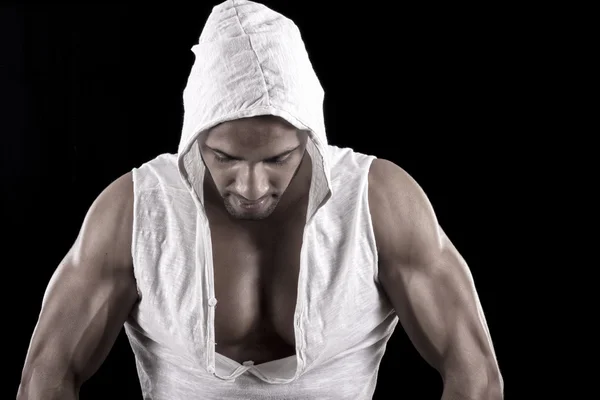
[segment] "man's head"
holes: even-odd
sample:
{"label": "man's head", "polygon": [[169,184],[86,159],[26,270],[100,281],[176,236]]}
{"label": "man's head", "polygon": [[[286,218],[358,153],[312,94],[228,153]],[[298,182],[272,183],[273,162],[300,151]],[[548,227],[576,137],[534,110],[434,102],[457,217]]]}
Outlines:
{"label": "man's head", "polygon": [[[281,118],[269,115],[246,118],[225,122],[214,127],[202,136],[200,143],[201,154],[208,173],[207,179],[212,192],[206,195],[217,201],[223,201],[225,208],[231,217],[241,220],[263,220],[272,214],[298,171],[304,158],[308,135],[306,131],[299,130]],[[256,207],[244,207],[249,202],[260,202]]]}

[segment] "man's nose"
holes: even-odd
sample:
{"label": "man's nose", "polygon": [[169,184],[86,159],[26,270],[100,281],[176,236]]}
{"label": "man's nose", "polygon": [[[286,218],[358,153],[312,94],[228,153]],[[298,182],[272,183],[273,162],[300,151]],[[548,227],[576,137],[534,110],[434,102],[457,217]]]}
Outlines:
{"label": "man's nose", "polygon": [[246,165],[240,169],[236,178],[236,191],[239,195],[244,197],[247,201],[256,201],[261,199],[268,193],[269,187],[269,181],[268,176],[264,168],[260,163],[254,166]]}

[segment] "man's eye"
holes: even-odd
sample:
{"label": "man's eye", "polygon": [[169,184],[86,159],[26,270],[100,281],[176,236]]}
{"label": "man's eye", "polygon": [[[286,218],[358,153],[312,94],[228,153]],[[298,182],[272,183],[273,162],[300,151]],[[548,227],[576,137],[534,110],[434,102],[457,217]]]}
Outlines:
{"label": "man's eye", "polygon": [[[285,164],[288,161],[289,157],[287,156],[283,156],[285,157],[281,157],[268,160],[264,161],[270,164],[281,165]],[[230,163],[236,161],[235,159],[226,156],[222,156],[215,154],[215,158],[217,162],[222,163]]]}
{"label": "man's eye", "polygon": [[287,155],[286,157],[282,157],[269,160],[267,160],[268,163],[277,165],[281,165],[285,164],[288,160],[288,159]]}
{"label": "man's eye", "polygon": [[216,161],[222,163],[226,163],[234,161],[234,160],[228,157],[221,156],[217,155],[215,155],[215,157]]}

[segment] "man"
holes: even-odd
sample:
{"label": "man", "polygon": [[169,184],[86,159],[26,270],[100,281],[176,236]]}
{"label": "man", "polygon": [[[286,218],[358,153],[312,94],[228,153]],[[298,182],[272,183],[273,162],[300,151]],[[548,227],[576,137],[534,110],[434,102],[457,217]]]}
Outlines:
{"label": "man", "polygon": [[444,399],[502,399],[503,384],[487,327],[467,265],[441,229],[430,204],[417,183],[395,163],[327,144],[322,108],[323,91],[311,65],[298,29],[291,20],[255,2],[228,0],[214,8],[194,50],[196,57],[184,94],[185,117],[178,154],[163,154],[117,179],[99,195],[86,216],[77,239],[51,279],[27,356],[18,395],[20,399],[76,399],[81,385],[101,366],[123,324],[135,356],[144,398],[156,400],[199,399],[371,399],[387,342],[399,320],[420,353],[444,377]]}

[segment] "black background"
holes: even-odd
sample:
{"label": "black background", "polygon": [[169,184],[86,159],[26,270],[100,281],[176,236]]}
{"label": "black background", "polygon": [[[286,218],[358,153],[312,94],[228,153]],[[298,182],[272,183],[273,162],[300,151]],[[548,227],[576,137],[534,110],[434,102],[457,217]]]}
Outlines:
{"label": "black background", "polygon": [[[510,285],[507,270],[515,256],[506,250],[511,238],[504,234],[514,223],[506,211],[518,184],[510,162],[519,156],[520,147],[513,144],[532,123],[526,119],[536,83],[536,68],[528,62],[535,51],[535,35],[514,37],[521,23],[517,17],[505,18],[500,10],[472,10],[428,8],[416,11],[384,7],[382,2],[324,9],[305,2],[263,2],[295,21],[301,31],[314,67],[326,93],[324,109],[329,143],[391,160],[405,169],[418,181],[428,195],[445,230],[471,268],[506,382],[510,382],[512,367],[508,361],[511,314],[507,299]],[[0,80],[3,196],[4,262],[12,278],[6,289],[19,293],[6,311],[11,325],[8,358],[2,388],[11,399],[16,393],[25,356],[49,278],[74,241],[89,206],[97,196],[115,178],[164,152],[176,153],[183,116],[181,95],[194,59],[190,48],[195,44],[214,3],[181,6],[149,5],[3,5],[0,9],[1,67]],[[438,374],[421,359],[398,324],[381,365],[375,399],[439,399],[442,384]],[[123,332],[101,370],[81,388],[81,398],[141,399],[132,353]]]}

